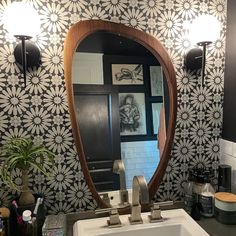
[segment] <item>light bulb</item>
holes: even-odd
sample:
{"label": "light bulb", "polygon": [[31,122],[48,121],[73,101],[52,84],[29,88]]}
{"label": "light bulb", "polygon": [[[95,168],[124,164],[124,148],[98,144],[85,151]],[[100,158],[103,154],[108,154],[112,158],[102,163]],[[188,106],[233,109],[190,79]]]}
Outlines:
{"label": "light bulb", "polygon": [[8,31],[10,34],[15,36],[17,35],[33,37],[35,36],[39,33],[40,29],[40,19],[38,14],[36,10],[30,4],[21,2],[14,2],[8,6],[5,10],[4,12],[3,19],[4,26]]}
{"label": "light bulb", "polygon": [[216,17],[215,17],[211,15],[202,15],[200,16],[194,20],[190,26],[189,32],[189,36],[192,43],[195,44],[203,42],[213,42],[217,40],[217,39],[220,35],[220,24]]}

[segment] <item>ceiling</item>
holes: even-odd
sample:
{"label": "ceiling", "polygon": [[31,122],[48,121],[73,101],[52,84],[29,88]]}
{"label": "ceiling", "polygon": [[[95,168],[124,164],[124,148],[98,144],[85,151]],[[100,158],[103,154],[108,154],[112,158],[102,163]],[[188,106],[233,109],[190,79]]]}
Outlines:
{"label": "ceiling", "polygon": [[138,56],[143,56],[154,57],[145,47],[138,43],[134,41],[124,37],[102,31],[98,31],[98,32],[92,34],[86,37],[79,45],[77,49],[78,52],[103,53],[109,55],[117,55]]}

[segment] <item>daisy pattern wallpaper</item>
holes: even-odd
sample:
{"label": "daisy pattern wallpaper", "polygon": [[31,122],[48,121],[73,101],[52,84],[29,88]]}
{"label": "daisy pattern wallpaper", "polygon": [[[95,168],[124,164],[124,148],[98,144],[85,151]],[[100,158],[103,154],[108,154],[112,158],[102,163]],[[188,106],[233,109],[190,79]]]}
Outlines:
{"label": "daisy pattern wallpaper", "polygon": [[[183,187],[188,175],[188,168],[197,165],[217,169],[219,158],[219,138],[221,133],[222,117],[223,84],[225,52],[226,8],[226,0],[130,0],[27,0],[32,4],[39,14],[41,19],[41,32],[34,41],[40,49],[42,57],[42,62],[38,70],[29,72],[27,76],[27,84],[24,88],[23,77],[15,63],[13,51],[17,41],[9,35],[3,24],[2,18],[5,8],[13,1],[9,0],[0,0],[0,140],[2,144],[13,137],[32,137],[35,143],[42,143],[57,155],[54,166],[44,163],[45,167],[52,176],[49,180],[43,175],[31,168],[30,173],[30,187],[34,193],[45,195],[45,205],[49,213],[53,214],[87,210],[96,208],[96,203],[93,199],[84,178],[74,144],[71,127],[65,88],[63,65],[63,46],[65,37],[69,28],[78,21],[90,19],[100,19],[124,24],[146,32],[159,39],[168,51],[176,70],[178,95],[178,105],[175,137],[171,156],[163,182],[155,196],[155,200],[160,201],[169,200],[180,200],[183,195]],[[217,41],[208,47],[205,84],[201,89],[200,75],[185,70],[183,63],[184,56],[191,46],[186,29],[186,25],[199,15],[206,13],[217,17],[221,24],[221,34]],[[6,204],[17,193],[0,183],[0,205]],[[20,170],[14,170],[13,175],[16,183],[20,183]]]}

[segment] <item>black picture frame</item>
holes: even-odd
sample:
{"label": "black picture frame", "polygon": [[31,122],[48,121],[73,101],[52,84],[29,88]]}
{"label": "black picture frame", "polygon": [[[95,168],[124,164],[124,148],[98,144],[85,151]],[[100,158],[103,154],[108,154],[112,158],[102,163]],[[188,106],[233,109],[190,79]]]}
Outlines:
{"label": "black picture frame", "polygon": [[121,136],[140,135],[147,135],[146,117],[146,113],[145,94],[143,93],[119,93],[119,102],[120,124],[120,132]]}
{"label": "black picture frame", "polygon": [[[103,60],[104,84],[109,84],[114,86],[118,86],[119,94],[124,93],[130,94],[141,93],[145,94],[145,106],[146,128],[146,134],[133,134],[135,135],[129,134],[128,135],[122,134],[120,135],[121,142],[146,141],[151,140],[156,140],[156,135],[153,134],[152,111],[152,107],[151,102],[162,102],[163,100],[162,96],[156,97],[151,96],[150,77],[150,71],[149,66],[161,66],[156,59],[151,57],[136,56],[104,55]],[[112,76],[112,65],[115,64],[132,65],[130,64],[142,65],[143,71],[143,84],[132,84],[126,85],[128,84],[113,85]]]}
{"label": "black picture frame", "polygon": [[113,64],[111,65],[112,77],[112,84],[115,85],[143,85],[144,83],[143,69],[143,65],[141,64]]}

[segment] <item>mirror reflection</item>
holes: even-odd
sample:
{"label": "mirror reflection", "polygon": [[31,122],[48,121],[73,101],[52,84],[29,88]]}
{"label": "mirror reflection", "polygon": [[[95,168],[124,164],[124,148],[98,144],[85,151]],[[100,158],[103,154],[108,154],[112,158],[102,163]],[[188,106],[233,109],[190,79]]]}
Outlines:
{"label": "mirror reflection", "polygon": [[128,189],[132,188],[133,175],[144,175],[148,183],[157,168],[165,142],[166,126],[168,122],[168,90],[160,64],[152,54],[145,48],[141,45],[133,41],[123,37],[102,31],[99,31],[88,36],[79,44],[73,59],[72,76],[74,95],[74,100],[77,111],[77,118],[84,150],[90,174],[96,187],[97,191],[101,192],[121,189],[120,176],[113,169],[114,160],[122,160],[125,167],[125,182]]}

